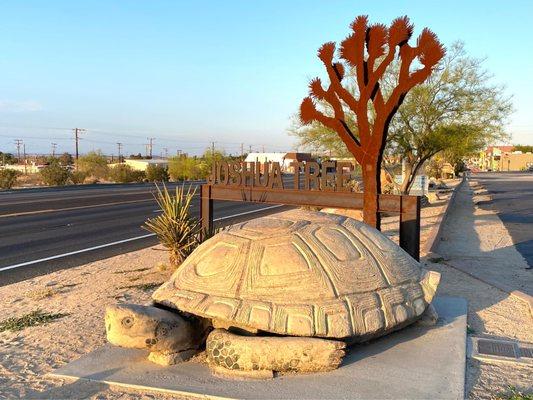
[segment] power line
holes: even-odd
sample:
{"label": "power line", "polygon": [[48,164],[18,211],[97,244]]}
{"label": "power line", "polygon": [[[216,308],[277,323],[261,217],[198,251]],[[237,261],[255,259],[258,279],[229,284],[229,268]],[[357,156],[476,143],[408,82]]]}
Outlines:
{"label": "power line", "polygon": [[53,142],[51,143],[52,151],[52,157],[55,157],[55,153],[57,145],[58,144]]}

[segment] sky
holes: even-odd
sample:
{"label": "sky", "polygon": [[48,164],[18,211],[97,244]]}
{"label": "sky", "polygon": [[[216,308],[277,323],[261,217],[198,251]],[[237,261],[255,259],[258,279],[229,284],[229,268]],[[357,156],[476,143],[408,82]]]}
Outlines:
{"label": "sky", "polygon": [[154,138],[154,154],[175,154],[178,150],[199,155],[211,142],[230,153],[240,153],[241,143],[246,151],[279,151],[296,148],[298,139],[287,135],[290,119],[307,93],[309,79],[325,74],[315,51],[326,41],[340,42],[349,32],[349,25],[358,14],[369,14],[370,21],[388,24],[397,16],[408,15],[415,26],[415,36],[425,27],[432,28],[446,47],[458,40],[464,41],[469,56],[486,58],[485,66],[494,76],[492,82],[505,85],[507,94],[512,95],[515,112],[510,119],[508,129],[513,135],[513,143],[533,143],[533,53],[530,48],[533,37],[533,1],[345,1],[335,0],[161,1],[12,1],[0,2],[0,151],[15,152],[14,139],[23,139],[28,153],[49,153],[53,142],[57,144],[57,152],[74,152],[73,127],[85,128],[80,145],[81,152],[99,149],[109,154],[118,152],[116,142],[122,142],[124,154],[144,152],[148,137]]}

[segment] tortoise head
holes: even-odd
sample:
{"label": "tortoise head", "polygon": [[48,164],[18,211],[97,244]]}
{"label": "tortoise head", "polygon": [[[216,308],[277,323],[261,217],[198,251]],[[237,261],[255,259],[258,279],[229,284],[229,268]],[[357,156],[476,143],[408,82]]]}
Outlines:
{"label": "tortoise head", "polygon": [[193,348],[197,340],[192,324],[178,314],[151,306],[143,306],[132,304],[107,305],[105,317],[106,332],[109,342],[118,346],[130,348],[147,348],[152,351],[165,352],[177,352]]}

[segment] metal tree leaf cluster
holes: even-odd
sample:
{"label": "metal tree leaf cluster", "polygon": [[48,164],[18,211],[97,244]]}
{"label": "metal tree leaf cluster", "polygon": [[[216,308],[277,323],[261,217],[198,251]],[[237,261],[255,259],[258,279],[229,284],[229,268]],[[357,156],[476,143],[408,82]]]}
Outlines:
{"label": "metal tree leaf cluster", "polygon": [[[380,167],[390,121],[398,109],[409,90],[429,77],[433,69],[444,55],[445,51],[435,34],[428,29],[424,29],[419,36],[414,47],[408,44],[413,34],[413,26],[407,17],[396,18],[388,28],[382,24],[369,25],[367,16],[358,16],[351,25],[352,32],[339,46],[339,59],[335,61],[336,44],[332,42],[325,43],[318,51],[318,56],[325,66],[329,80],[329,84],[326,89],[319,78],[314,79],[309,83],[310,95],[302,101],[300,109],[300,118],[305,125],[317,121],[336,132],[362,167],[365,198],[364,219],[368,223],[379,228],[379,216],[377,212],[377,195],[380,190]],[[381,92],[380,81],[397,55],[400,63],[397,76],[397,83],[388,96]],[[359,97],[353,95],[343,80],[347,68],[354,69]],[[333,116],[326,115],[317,109],[315,101],[323,101],[329,104],[333,111]],[[356,116],[357,131],[351,130],[345,113],[348,109]]]}

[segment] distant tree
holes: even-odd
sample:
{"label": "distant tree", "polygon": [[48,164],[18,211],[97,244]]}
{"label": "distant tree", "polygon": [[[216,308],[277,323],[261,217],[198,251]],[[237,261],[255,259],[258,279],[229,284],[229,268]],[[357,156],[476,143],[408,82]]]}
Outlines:
{"label": "distant tree", "polygon": [[59,156],[58,159],[61,165],[66,166],[72,165],[74,164],[74,160],[71,154],[67,152],[65,152]]}
{"label": "distant tree", "polygon": [[513,146],[513,151],[520,151],[523,153],[533,152],[533,145],[524,145],[518,144]]}
{"label": "distant tree", "polygon": [[61,186],[66,184],[70,177],[70,174],[68,170],[57,162],[49,165],[45,167],[40,170],[40,174],[43,180],[46,185],[57,186]]}
{"label": "distant tree", "polygon": [[0,164],[4,165],[15,164],[16,162],[16,158],[10,153],[5,153],[0,151]]}
{"label": "distant tree", "polygon": [[176,181],[201,179],[206,177],[209,171],[206,162],[192,157],[175,156],[170,158],[168,161],[169,163],[168,170],[171,179]]}
{"label": "distant tree", "polygon": [[146,170],[146,179],[150,182],[166,182],[170,179],[169,178],[168,168],[163,166],[149,164]]}
{"label": "distant tree", "polygon": [[140,154],[142,153],[139,153],[135,155],[133,154],[131,154],[129,158],[132,159],[141,159],[145,158]]}
{"label": "distant tree", "polygon": [[78,170],[83,172],[90,176],[98,179],[102,179],[107,177],[109,169],[107,164],[107,160],[105,156],[99,151],[92,151],[78,158]]}

